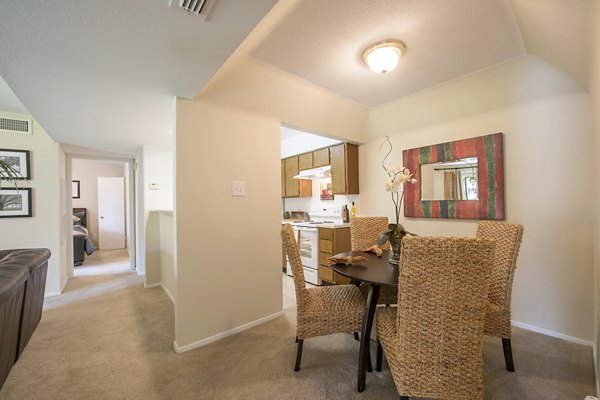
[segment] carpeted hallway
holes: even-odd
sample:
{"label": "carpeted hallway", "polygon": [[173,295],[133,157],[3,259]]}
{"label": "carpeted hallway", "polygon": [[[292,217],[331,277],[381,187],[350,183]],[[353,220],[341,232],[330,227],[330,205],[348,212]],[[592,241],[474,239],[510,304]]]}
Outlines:
{"label": "carpeted hallway", "polygon": [[[0,399],[336,399],[398,399],[388,369],[384,367],[384,372],[368,374],[366,392],[356,393],[356,369],[358,345],[351,335],[342,334],[306,340],[301,372],[293,373],[295,324],[294,292],[291,278],[284,276],[286,316],[207,346],[179,355],[172,350],[174,335],[174,320],[172,304],[160,288],[144,289],[142,278],[131,272],[117,274],[75,277],[68,282],[65,294],[49,300],[39,327],[0,392]],[[486,399],[580,399],[595,392],[590,348],[521,330],[516,328],[513,343],[517,373],[509,373],[504,368],[500,340],[485,340],[485,371]]]}

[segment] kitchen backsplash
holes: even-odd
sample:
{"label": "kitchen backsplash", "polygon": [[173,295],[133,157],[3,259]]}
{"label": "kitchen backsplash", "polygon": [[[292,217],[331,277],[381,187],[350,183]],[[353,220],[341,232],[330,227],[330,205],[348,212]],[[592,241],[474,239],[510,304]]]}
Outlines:
{"label": "kitchen backsplash", "polygon": [[312,180],[312,197],[300,198],[287,198],[282,200],[283,207],[283,211],[304,211],[308,212],[313,208],[323,208],[340,207],[347,204],[349,209],[351,209],[351,203],[355,201],[355,206],[358,214],[360,214],[360,195],[334,195],[334,200],[320,200],[320,187],[321,183],[326,183],[331,181],[330,177],[324,179],[316,179]]}

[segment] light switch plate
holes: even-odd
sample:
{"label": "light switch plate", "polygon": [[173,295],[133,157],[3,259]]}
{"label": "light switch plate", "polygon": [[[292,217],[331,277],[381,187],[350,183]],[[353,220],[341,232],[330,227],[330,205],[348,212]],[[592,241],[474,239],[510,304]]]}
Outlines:
{"label": "light switch plate", "polygon": [[246,182],[240,181],[232,181],[232,196],[237,197],[242,197],[246,196]]}

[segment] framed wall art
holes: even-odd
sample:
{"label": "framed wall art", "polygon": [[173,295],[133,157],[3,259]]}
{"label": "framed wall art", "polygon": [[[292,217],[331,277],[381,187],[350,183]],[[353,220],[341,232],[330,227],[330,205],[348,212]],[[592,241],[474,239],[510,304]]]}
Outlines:
{"label": "framed wall art", "polygon": [[0,218],[17,217],[32,217],[32,188],[14,188],[10,189],[6,188],[2,188],[0,191]]}
{"label": "framed wall art", "polygon": [[503,133],[496,133],[488,135],[406,150],[402,151],[404,166],[415,173],[416,185],[407,185],[405,191],[404,216],[421,218],[474,219],[505,220]]}
{"label": "framed wall art", "polygon": [[72,183],[72,198],[75,199],[79,199],[80,197],[80,181],[78,180],[73,180]]}
{"label": "framed wall art", "polygon": [[[18,179],[31,179],[30,164],[30,151],[26,150],[6,149],[0,149],[0,161],[2,161],[14,169],[19,175]],[[0,170],[0,179],[8,179],[6,173]]]}

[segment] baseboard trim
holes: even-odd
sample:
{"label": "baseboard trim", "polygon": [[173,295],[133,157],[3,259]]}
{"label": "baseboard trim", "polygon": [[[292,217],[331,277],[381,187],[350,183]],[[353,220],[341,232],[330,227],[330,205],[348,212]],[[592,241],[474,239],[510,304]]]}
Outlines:
{"label": "baseboard trim", "polygon": [[165,285],[161,282],[159,285],[163,290],[172,303],[174,305],[175,305],[175,301],[174,297],[171,292],[167,289],[166,285]]}
{"label": "baseboard trim", "polygon": [[283,316],[285,312],[281,311],[276,313],[242,325],[229,330],[196,342],[183,346],[179,346],[175,340],[173,343],[173,347],[176,353],[181,353],[197,348],[207,345],[211,343],[225,338],[249,329]]}
{"label": "baseboard trim", "polygon": [[158,283],[146,284],[145,282],[144,287],[147,288],[151,288],[160,287],[161,285],[161,284],[159,281]]}
{"label": "baseboard trim", "polygon": [[553,337],[565,340],[570,342],[592,347],[594,346],[594,342],[574,337],[556,332],[531,325],[516,321],[512,320],[511,323],[514,326],[531,331]]}
{"label": "baseboard trim", "polygon": [[64,292],[64,289],[67,283],[69,278],[67,277],[64,282],[63,282],[59,291],[48,292],[44,294],[44,298],[49,297],[60,295]]}

